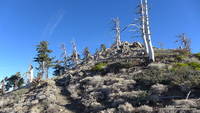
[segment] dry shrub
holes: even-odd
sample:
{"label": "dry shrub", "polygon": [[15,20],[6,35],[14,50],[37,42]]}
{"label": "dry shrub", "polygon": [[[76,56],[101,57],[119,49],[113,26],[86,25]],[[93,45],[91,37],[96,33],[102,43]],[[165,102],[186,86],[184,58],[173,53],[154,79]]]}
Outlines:
{"label": "dry shrub", "polygon": [[150,87],[152,88],[150,90],[152,94],[161,94],[165,92],[167,92],[168,88],[166,85],[160,84],[156,84]]}
{"label": "dry shrub", "polygon": [[173,105],[181,107],[185,107],[196,108],[197,106],[197,104],[195,100],[188,100],[184,99],[182,100],[175,100],[173,101]]}
{"label": "dry shrub", "polygon": [[124,68],[124,69],[128,68],[133,67],[133,64],[129,62],[118,62],[111,64],[107,66],[106,70],[107,72],[118,73],[120,72],[120,69]]}
{"label": "dry shrub", "polygon": [[148,67],[153,68],[155,68],[162,69],[167,67],[167,65],[162,63],[152,63],[148,65]]}
{"label": "dry shrub", "polygon": [[153,108],[149,106],[145,105],[138,107],[136,111],[139,113],[149,113],[153,112]]}
{"label": "dry shrub", "polygon": [[115,108],[108,108],[110,109],[103,110],[98,113],[117,113]]}
{"label": "dry shrub", "polygon": [[136,110],[135,109],[130,103],[126,102],[125,104],[121,105],[119,105],[118,109],[120,113],[132,113]]}

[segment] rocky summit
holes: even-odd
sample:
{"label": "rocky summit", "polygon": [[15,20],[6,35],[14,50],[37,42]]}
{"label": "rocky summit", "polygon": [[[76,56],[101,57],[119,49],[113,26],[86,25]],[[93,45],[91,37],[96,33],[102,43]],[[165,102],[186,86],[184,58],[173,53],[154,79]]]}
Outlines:
{"label": "rocky summit", "polygon": [[36,80],[30,84],[0,96],[0,113],[200,113],[200,59],[198,55],[186,53],[185,51],[179,50],[167,50],[155,48],[156,61],[153,63],[148,63],[142,49],[142,45],[138,43],[124,43],[118,49],[114,46],[108,49],[97,52],[98,59],[92,58],[78,64],[74,67],[65,71],[61,75],[45,80]]}

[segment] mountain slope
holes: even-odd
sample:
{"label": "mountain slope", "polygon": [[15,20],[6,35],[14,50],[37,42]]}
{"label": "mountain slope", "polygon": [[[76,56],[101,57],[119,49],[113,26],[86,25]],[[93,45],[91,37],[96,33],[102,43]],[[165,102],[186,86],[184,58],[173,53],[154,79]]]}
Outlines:
{"label": "mountain slope", "polygon": [[[0,97],[0,112],[5,113],[91,113],[165,113],[200,113],[200,61],[194,54],[186,54],[185,52],[177,50],[166,50],[156,49],[156,62],[149,64],[146,63],[145,56],[141,56],[140,49],[135,49],[132,45],[133,49],[125,49],[129,51],[122,51],[118,55],[115,49],[108,49],[100,54],[102,59],[97,61],[93,60],[80,64],[73,68],[68,70],[65,74],[51,79],[42,81],[6,94]],[[124,52],[128,52],[130,54],[125,54]]]}

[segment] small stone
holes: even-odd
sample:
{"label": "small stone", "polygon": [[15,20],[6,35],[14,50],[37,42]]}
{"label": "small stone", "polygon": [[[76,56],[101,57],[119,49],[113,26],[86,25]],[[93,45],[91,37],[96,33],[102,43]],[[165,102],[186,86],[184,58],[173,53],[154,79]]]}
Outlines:
{"label": "small stone", "polygon": [[123,68],[124,69],[120,69],[120,73],[126,73],[127,71],[127,69]]}
{"label": "small stone", "polygon": [[38,94],[37,99],[42,100],[47,98],[46,95],[39,95]]}
{"label": "small stone", "polygon": [[140,113],[149,113],[153,112],[153,108],[149,106],[145,105],[143,105],[144,106],[140,106],[138,109],[137,107],[137,112]]}
{"label": "small stone", "polygon": [[40,102],[38,100],[34,100],[30,103],[33,104],[38,104]]}
{"label": "small stone", "polygon": [[77,73],[80,75],[78,76],[83,76],[85,74],[82,72]]}

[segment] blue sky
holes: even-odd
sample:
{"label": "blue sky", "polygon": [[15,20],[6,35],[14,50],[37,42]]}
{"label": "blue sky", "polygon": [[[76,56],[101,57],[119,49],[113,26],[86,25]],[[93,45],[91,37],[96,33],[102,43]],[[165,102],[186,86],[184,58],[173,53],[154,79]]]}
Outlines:
{"label": "blue sky", "polygon": [[[24,73],[28,67],[29,64],[34,64],[32,59],[36,56],[35,47],[40,41],[45,40],[49,41],[50,45],[50,49],[54,50],[53,56],[60,58],[61,51],[59,46],[64,43],[67,46],[68,52],[71,52],[71,40],[76,40],[79,52],[82,53],[83,48],[87,46],[93,52],[103,43],[110,47],[114,40],[114,35],[111,29],[112,27],[111,19],[118,16],[121,20],[121,25],[122,27],[132,22],[135,17],[136,8],[139,0],[0,0],[0,73],[0,78],[19,72]],[[200,48],[199,44],[200,40],[200,0],[149,0],[152,36],[153,44],[158,47],[158,43],[163,43],[165,48],[176,48],[177,46],[174,42],[178,34],[185,33],[192,39],[192,46],[193,52],[200,52]],[[140,40],[137,38],[132,38],[134,33],[127,31],[122,33],[122,40],[133,41]]]}

